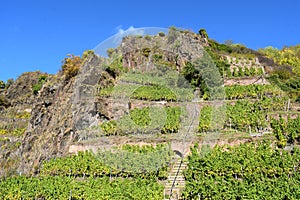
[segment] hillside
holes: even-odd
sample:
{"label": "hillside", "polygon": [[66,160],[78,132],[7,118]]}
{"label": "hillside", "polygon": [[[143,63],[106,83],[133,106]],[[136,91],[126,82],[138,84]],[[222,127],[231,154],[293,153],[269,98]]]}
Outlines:
{"label": "hillside", "polygon": [[126,199],[217,199],[292,198],[296,199],[300,197],[299,184],[300,98],[298,48],[292,47],[282,52],[268,48],[256,51],[239,44],[221,44],[210,38],[203,28],[197,33],[171,27],[167,33],[161,32],[151,35],[130,35],[123,37],[119,46],[107,49],[107,57],[98,56],[97,51],[87,51],[81,56],[70,55],[65,58],[61,70],[55,75],[38,72],[25,72],[14,81],[0,82],[0,176],[0,195],[2,199],[30,198],[47,199]]}

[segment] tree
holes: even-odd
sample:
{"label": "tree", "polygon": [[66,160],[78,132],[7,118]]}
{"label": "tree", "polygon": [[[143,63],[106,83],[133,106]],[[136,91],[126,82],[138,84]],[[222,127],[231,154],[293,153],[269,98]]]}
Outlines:
{"label": "tree", "polygon": [[184,67],[181,73],[182,73],[182,75],[186,78],[184,79],[188,80],[193,87],[200,87],[201,81],[202,83],[202,78],[200,73],[199,70],[196,70],[192,63],[188,62],[187,62]]}
{"label": "tree", "polygon": [[203,28],[202,27],[199,31],[199,35],[203,38],[208,39],[208,35],[205,29]]}
{"label": "tree", "polygon": [[300,75],[300,45],[296,45],[296,46],[285,47],[280,50],[273,47],[267,47],[263,49],[259,49],[258,51],[263,54],[272,59],[277,63],[281,65],[287,65],[292,66],[292,69],[295,74]]}

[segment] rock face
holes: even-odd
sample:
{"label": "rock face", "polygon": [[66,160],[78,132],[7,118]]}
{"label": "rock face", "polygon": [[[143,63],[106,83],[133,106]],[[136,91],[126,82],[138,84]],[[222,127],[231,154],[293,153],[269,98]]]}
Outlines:
{"label": "rock face", "polygon": [[26,173],[31,171],[36,172],[41,161],[53,156],[60,156],[65,154],[65,147],[76,139],[72,127],[72,111],[71,107],[72,103],[72,97],[74,89],[74,80],[71,80],[66,84],[63,79],[57,76],[51,80],[49,85],[45,85],[42,89],[32,110],[30,121],[21,146],[21,164],[18,170]]}
{"label": "rock face", "polygon": [[27,128],[29,123],[30,113],[32,109],[36,102],[36,96],[33,92],[32,88],[34,88],[38,83],[41,76],[50,78],[52,76],[39,72],[28,72],[23,74],[11,85],[3,90],[2,91],[2,97],[8,103],[4,105],[6,106],[0,105],[0,147],[1,145],[0,154],[0,175],[7,175],[14,174],[16,170],[20,163],[20,159],[21,151],[20,147],[22,143],[22,138]]}
{"label": "rock face", "polygon": [[87,128],[97,124],[99,116],[96,106],[97,99],[95,94],[95,90],[101,75],[101,59],[96,56],[91,56],[86,60],[78,74],[78,75],[66,81],[61,74],[56,75],[44,85],[40,92],[32,109],[30,121],[20,149],[21,159],[21,164],[17,171],[26,173],[31,172],[36,173],[42,161],[52,157],[65,156],[68,152],[69,146],[83,137]]}
{"label": "rock face", "polygon": [[6,94],[5,94],[10,103],[13,107],[20,106],[27,106],[29,107],[33,105],[35,101],[35,96],[34,96],[32,91],[32,87],[38,83],[38,78],[42,75],[47,75],[40,72],[28,72],[23,74],[7,89]]}
{"label": "rock face", "polygon": [[186,61],[192,61],[202,56],[203,52],[203,39],[199,35],[188,32],[184,33],[181,33],[175,30],[170,30],[168,36],[156,36],[149,38],[136,37],[128,36],[123,39],[121,46],[121,50],[123,57],[123,64],[130,69],[134,68],[145,69],[149,68],[148,64],[159,60],[166,64],[166,63],[177,70],[181,70]]}
{"label": "rock face", "polygon": [[97,97],[96,99],[98,89],[97,88],[101,75],[103,71],[103,66],[104,60],[99,58],[96,56],[91,56],[85,63],[82,67],[79,73],[76,78],[74,85],[74,89],[72,97],[72,105],[73,127],[77,132],[81,132],[90,127],[91,126],[98,126],[98,120],[100,116],[98,112],[97,105]]}

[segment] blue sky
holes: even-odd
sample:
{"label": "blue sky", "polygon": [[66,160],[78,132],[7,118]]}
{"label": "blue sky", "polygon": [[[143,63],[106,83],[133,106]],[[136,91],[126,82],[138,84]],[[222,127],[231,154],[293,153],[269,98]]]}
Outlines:
{"label": "blue sky", "polygon": [[130,27],[161,27],[168,28],[172,25],[197,32],[201,28],[205,28],[210,37],[220,42],[227,40],[232,40],[236,43],[241,43],[251,48],[257,49],[262,47],[271,46],[281,48],[285,45],[295,45],[300,43],[300,11],[300,0],[253,0],[249,1],[227,0],[189,0],[175,1],[151,0],[145,1],[129,0],[125,1],[75,0],[19,0],[1,1],[0,10],[0,79],[5,81],[9,78],[16,78],[24,72],[38,70],[49,73],[56,73],[60,68],[62,59],[68,54],[81,55],[84,50],[92,49],[105,39],[115,34],[121,29],[125,30]]}

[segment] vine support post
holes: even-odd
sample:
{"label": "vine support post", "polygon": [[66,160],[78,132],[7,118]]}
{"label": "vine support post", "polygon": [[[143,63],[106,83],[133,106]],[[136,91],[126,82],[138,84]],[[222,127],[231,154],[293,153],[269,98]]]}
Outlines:
{"label": "vine support post", "polygon": [[289,97],[287,104],[287,113],[290,109],[290,99]]}

